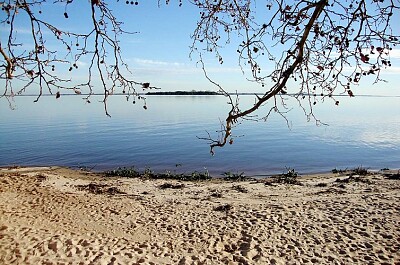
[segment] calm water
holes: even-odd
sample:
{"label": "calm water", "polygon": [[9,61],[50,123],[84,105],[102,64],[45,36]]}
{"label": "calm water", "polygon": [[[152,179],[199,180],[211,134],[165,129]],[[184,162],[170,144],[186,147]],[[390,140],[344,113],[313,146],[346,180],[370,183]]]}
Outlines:
{"label": "calm water", "polygon": [[[94,97],[91,104],[85,104],[79,97],[65,96],[57,100],[52,97],[44,97],[37,103],[33,103],[34,98],[20,97],[15,99],[16,110],[11,110],[5,99],[0,99],[0,165],[59,165],[75,167],[83,166],[92,167],[96,170],[112,169],[121,166],[134,166],[140,169],[148,167],[156,171],[173,170],[180,172],[204,171],[206,169],[217,176],[225,171],[244,172],[248,175],[282,173],[288,166],[302,173],[328,171],[336,167],[341,169],[361,166],[373,169],[387,168],[400,168],[400,97],[370,97],[342,98],[339,108],[328,102],[317,106],[316,115],[330,126],[317,126],[312,122],[307,122],[300,109],[295,107],[288,115],[291,125],[291,130],[287,126],[285,120],[277,116],[273,116],[266,122],[244,122],[233,132],[243,136],[236,139],[234,144],[221,149],[216,149],[215,157],[209,154],[209,147],[206,142],[196,137],[206,137],[206,130],[213,134],[219,127],[219,118],[224,119],[228,108],[224,97],[191,96],[156,96],[148,97],[148,110],[144,110],[141,105],[135,105],[118,96],[112,97],[109,103],[110,119],[104,115],[103,107]],[[252,102],[252,97],[242,97],[242,103]]]}

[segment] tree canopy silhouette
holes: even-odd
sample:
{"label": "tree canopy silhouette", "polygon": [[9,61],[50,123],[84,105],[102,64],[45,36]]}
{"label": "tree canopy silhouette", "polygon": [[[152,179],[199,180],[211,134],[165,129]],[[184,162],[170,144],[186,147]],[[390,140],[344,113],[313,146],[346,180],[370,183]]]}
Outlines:
{"label": "tree canopy silhouette", "polygon": [[[232,128],[243,119],[265,119],[273,112],[283,115],[287,109],[285,98],[292,97],[298,102],[307,117],[318,121],[313,112],[313,105],[326,101],[339,106],[339,101],[335,95],[344,94],[354,97],[352,87],[357,85],[367,76],[374,76],[375,82],[382,81],[381,72],[391,66],[391,53],[400,42],[398,21],[400,1],[388,0],[290,0],[266,0],[262,1],[240,0],[192,0],[187,3],[177,2],[179,6],[190,3],[199,9],[199,17],[192,35],[191,54],[197,53],[205,76],[223,94],[228,98],[231,108],[216,140],[211,134],[207,139],[212,149],[233,142]],[[137,95],[138,88],[156,88],[148,82],[141,82],[129,79],[131,72],[122,57],[118,36],[122,34],[134,34],[123,30],[115,12],[108,6],[118,4],[139,5],[136,1],[113,3],[103,0],[92,0],[81,4],[90,5],[90,29],[87,33],[71,32],[49,22],[41,11],[41,7],[47,0],[26,1],[22,0],[1,1],[2,17],[0,23],[8,26],[7,38],[2,37],[0,44],[0,78],[5,81],[3,98],[23,93],[31,86],[39,87],[37,100],[45,89],[59,97],[59,89],[69,89],[80,95],[82,89],[88,89],[87,102],[93,92],[93,77],[95,73],[100,80],[103,88],[105,112],[108,116],[106,99],[118,89],[128,95]],[[203,55],[207,53],[214,53],[220,64],[225,62],[220,50],[229,45],[236,45],[239,64],[243,72],[251,72],[250,82],[255,82],[263,88],[263,94],[255,96],[254,104],[243,108],[239,103],[238,97],[230,95],[225,88],[209,77]],[[54,72],[56,67],[64,67],[68,73],[79,67],[79,60],[85,56],[90,56],[91,62],[87,69],[87,81],[79,84],[71,84],[71,78]],[[29,48],[21,49],[22,44],[15,34],[15,26],[22,12],[25,16],[26,26],[30,33]],[[65,7],[64,17],[68,19],[68,6],[79,4],[72,0],[57,0],[53,3]],[[266,117],[259,117],[254,114],[267,102],[273,102]],[[61,54],[46,44],[50,37],[64,48],[66,54]],[[275,69],[268,71],[265,65],[273,65]],[[44,35],[44,31],[53,33]]]}

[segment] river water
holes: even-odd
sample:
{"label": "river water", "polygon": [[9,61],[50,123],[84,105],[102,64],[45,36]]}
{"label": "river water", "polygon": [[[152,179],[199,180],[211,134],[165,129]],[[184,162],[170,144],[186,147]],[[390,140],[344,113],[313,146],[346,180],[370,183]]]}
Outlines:
{"label": "river water", "polygon": [[[143,171],[147,167],[158,172],[167,170],[181,172],[203,171],[207,170],[217,176],[227,171],[235,173],[245,172],[246,175],[265,175],[281,173],[288,168],[293,168],[301,173],[322,172],[337,169],[353,168],[360,166],[373,169],[388,168],[400,168],[400,97],[361,97],[351,98],[343,97],[339,106],[329,103],[317,105],[314,112],[319,119],[328,125],[316,126],[314,121],[308,122],[301,109],[292,103],[293,108],[287,115],[289,127],[284,119],[274,114],[265,122],[245,121],[234,130],[236,137],[233,144],[215,150],[215,156],[210,156],[208,143],[197,137],[207,137],[207,132],[216,137],[216,132],[220,127],[220,120],[224,120],[229,106],[225,97],[219,96],[147,96],[147,110],[143,109],[142,103],[133,104],[122,96],[114,96],[110,98],[108,106],[111,118],[105,115],[100,97],[92,97],[92,104],[87,104],[77,96],[64,96],[56,100],[54,97],[42,97],[38,103],[33,103],[34,97],[16,97],[13,111],[4,98],[0,100],[0,165],[57,165],[73,167],[84,167],[102,170],[134,166]],[[242,96],[243,104],[251,102],[253,98],[249,96]]]}

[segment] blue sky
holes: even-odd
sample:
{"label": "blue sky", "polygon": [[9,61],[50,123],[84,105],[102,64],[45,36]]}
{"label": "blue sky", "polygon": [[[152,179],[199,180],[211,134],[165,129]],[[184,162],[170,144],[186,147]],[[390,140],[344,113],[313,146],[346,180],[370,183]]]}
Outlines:
{"label": "blue sky", "polygon": [[[178,1],[172,1],[168,6],[163,3],[159,6],[157,1],[139,1],[139,5],[128,5],[123,1],[116,2],[112,1],[110,5],[118,19],[124,22],[123,29],[130,32],[138,32],[134,34],[121,36],[121,46],[124,59],[129,65],[135,80],[142,82],[149,82],[153,85],[160,87],[165,91],[182,90],[216,90],[216,88],[206,80],[200,67],[197,63],[199,57],[194,53],[191,59],[189,56],[190,52],[189,46],[193,43],[190,36],[195,28],[199,13],[198,9],[186,1],[181,8]],[[224,64],[220,65],[214,55],[205,56],[206,66],[209,74],[214,80],[222,85],[228,92],[263,92],[262,88],[258,85],[248,82],[238,66],[237,50],[237,42],[221,50],[224,57]],[[54,4],[50,1],[42,7],[44,18],[71,31],[84,31],[88,28],[90,2],[86,1],[78,2],[76,1],[65,9],[63,4]],[[375,94],[384,95],[393,94],[400,95],[400,90],[398,89],[400,69],[400,49],[392,51],[392,67],[382,77],[390,82],[372,85],[373,80],[364,80],[359,87],[353,89],[356,94]],[[17,26],[17,30],[21,36],[26,33],[23,23]],[[87,72],[75,71],[74,78],[84,77]],[[80,61],[81,69],[86,68],[88,61]],[[400,23],[400,18],[396,17],[392,24]],[[66,20],[63,14],[66,10],[70,17]],[[4,25],[0,28],[2,35],[6,31]]]}

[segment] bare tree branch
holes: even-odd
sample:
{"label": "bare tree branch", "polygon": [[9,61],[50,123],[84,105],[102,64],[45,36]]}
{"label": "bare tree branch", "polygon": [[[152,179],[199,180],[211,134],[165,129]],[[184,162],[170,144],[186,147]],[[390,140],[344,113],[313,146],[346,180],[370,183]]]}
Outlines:
{"label": "bare tree branch", "polygon": [[[314,114],[314,105],[327,101],[339,106],[337,95],[355,96],[352,89],[368,76],[374,76],[374,83],[382,81],[381,72],[393,65],[390,56],[393,48],[400,43],[399,32],[395,32],[392,25],[400,15],[400,0],[260,0],[189,0],[201,13],[192,35],[191,56],[198,55],[200,65],[206,79],[227,97],[230,108],[216,140],[209,134],[205,139],[209,141],[212,154],[215,147],[220,147],[233,142],[233,127],[243,120],[267,120],[272,113],[282,116],[290,126],[285,114],[291,109],[286,102],[289,97],[294,98],[308,119],[321,123]],[[141,82],[132,78],[132,73],[123,59],[119,42],[120,34],[136,34],[123,31],[121,22],[117,20],[107,1],[95,0],[78,3],[87,9],[88,30],[80,32],[71,32],[46,20],[41,8],[48,0],[7,0],[0,2],[2,8],[0,22],[7,30],[8,35],[0,38],[0,79],[5,82],[3,95],[11,104],[13,96],[25,93],[29,88],[37,92],[37,102],[45,91],[58,97],[66,90],[79,94],[88,94],[84,99],[89,103],[97,80],[102,88],[105,113],[110,116],[107,107],[107,98],[118,90],[127,95],[137,95],[137,89],[157,89],[148,82]],[[238,98],[230,95],[227,88],[209,76],[203,58],[206,53],[214,54],[219,64],[224,64],[223,49],[233,45],[237,52],[239,67],[247,80],[260,86],[262,93],[256,94],[254,104],[242,107]],[[89,60],[86,79],[77,83],[73,78],[73,73],[85,59]],[[68,9],[79,2],[72,0],[55,0],[54,4],[65,7],[64,19],[69,20]],[[22,40],[16,29],[21,21],[28,21],[29,37]],[[256,112],[270,101],[265,117],[259,117]],[[63,48],[55,50],[50,44],[54,43]],[[70,75],[64,75],[57,69],[65,70]],[[268,71],[270,64],[275,68]],[[18,89],[13,88],[18,81]],[[182,1],[178,0],[181,7]]]}
{"label": "bare tree branch", "polygon": [[[87,95],[84,99],[88,102],[90,97],[94,92],[94,82],[98,80],[103,89],[103,101],[106,115],[110,115],[107,109],[107,100],[109,96],[115,93],[117,89],[128,96],[137,94],[138,89],[158,89],[158,87],[151,86],[149,82],[140,82],[130,78],[133,74],[129,69],[122,56],[119,44],[119,38],[121,34],[136,34],[124,31],[121,27],[122,23],[117,20],[106,1],[94,0],[88,2],[76,3],[72,0],[55,0],[54,5],[65,5],[64,19],[69,20],[68,7],[77,4],[89,9],[87,20],[91,22],[88,32],[70,32],[62,27],[48,22],[41,6],[49,1],[43,0],[30,1],[22,0],[9,0],[0,2],[4,16],[0,23],[7,26],[9,31],[7,43],[3,43],[4,37],[0,41],[0,79],[5,80],[5,89],[2,97],[11,97],[25,93],[29,89],[38,88],[36,102],[40,99],[45,90],[59,98],[63,90],[70,90],[77,94],[81,94],[85,91]],[[73,78],[73,72],[79,67],[79,63],[87,59],[91,60],[87,69],[87,81],[78,84]],[[16,31],[15,26],[26,18],[29,22],[29,32],[30,40],[22,40]],[[13,86],[17,79],[23,86],[16,90]],[[56,69],[62,70],[67,69],[71,76],[65,76]],[[52,50],[49,43],[57,42],[58,50]],[[31,50],[24,50],[26,46],[31,46]]]}
{"label": "bare tree branch", "polygon": [[[308,118],[314,118],[318,124],[322,123],[314,116],[313,106],[327,99],[332,100],[336,106],[339,102],[333,92],[355,96],[350,87],[358,84],[364,76],[375,75],[375,82],[381,81],[380,72],[391,66],[390,55],[393,46],[399,45],[399,34],[394,33],[391,26],[393,17],[399,16],[400,2],[375,0],[370,2],[351,0],[346,2],[335,0],[296,1],[274,0],[258,2],[247,0],[230,0],[220,1],[196,0],[192,2],[201,10],[201,15],[193,35],[192,53],[214,52],[219,62],[223,64],[223,58],[220,52],[221,48],[229,45],[233,33],[242,38],[242,42],[238,45],[239,65],[244,73],[248,70],[252,76],[249,81],[259,83],[262,88],[269,86],[262,96],[256,96],[254,104],[243,109],[236,103],[231,103],[232,107],[225,121],[224,129],[218,140],[208,138],[212,154],[214,148],[223,146],[232,139],[232,126],[242,119],[246,119],[271,100],[273,105],[264,120],[273,112],[285,117],[285,112],[279,108],[288,109],[283,100],[279,102],[276,98],[294,97]],[[275,68],[272,72],[264,73],[262,66],[269,62],[274,63]],[[225,44],[218,41],[225,36]],[[221,85],[217,85],[219,90],[224,90]],[[205,72],[206,79],[210,79]],[[220,33],[226,33],[223,37]]]}

